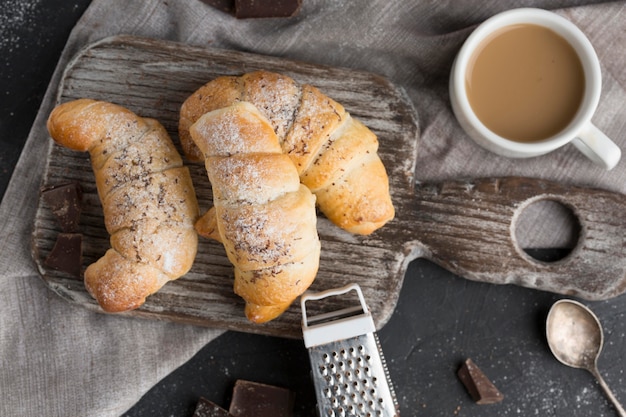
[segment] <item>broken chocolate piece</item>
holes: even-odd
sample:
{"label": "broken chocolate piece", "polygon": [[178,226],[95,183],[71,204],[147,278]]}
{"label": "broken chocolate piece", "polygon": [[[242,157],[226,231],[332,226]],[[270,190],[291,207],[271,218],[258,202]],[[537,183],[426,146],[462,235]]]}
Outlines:
{"label": "broken chocolate piece", "polygon": [[57,237],[54,247],[44,262],[47,267],[69,273],[80,278],[81,275],[82,255],[82,235],[77,233],[60,233]]}
{"label": "broken chocolate piece", "polygon": [[295,395],[289,390],[284,388],[243,380],[238,380],[235,384],[229,411],[234,417],[247,417],[251,416],[260,417],[290,417],[293,413]]}
{"label": "broken chocolate piece", "polygon": [[205,3],[223,12],[229,13],[229,14],[234,12],[234,0],[201,0]]}
{"label": "broken chocolate piece", "polygon": [[198,402],[194,413],[192,417],[233,417],[230,413],[216,404],[202,397],[201,396]]}
{"label": "broken chocolate piece", "polygon": [[456,374],[465,386],[467,390],[477,404],[492,404],[502,401],[504,397],[501,393],[489,379],[485,375],[471,359],[467,359],[462,365]]}
{"label": "broken chocolate piece", "polygon": [[235,15],[238,19],[253,18],[270,18],[291,17],[296,15],[300,8],[303,0],[235,0]]}
{"label": "broken chocolate piece", "polygon": [[80,185],[76,182],[71,182],[45,188],[41,190],[41,196],[57,218],[61,226],[62,231],[69,233],[78,231],[78,227],[82,205],[82,191]]}

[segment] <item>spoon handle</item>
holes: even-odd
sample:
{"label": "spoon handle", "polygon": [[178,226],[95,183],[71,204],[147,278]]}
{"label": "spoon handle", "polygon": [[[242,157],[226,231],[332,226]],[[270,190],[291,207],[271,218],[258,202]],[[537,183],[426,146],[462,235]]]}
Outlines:
{"label": "spoon handle", "polygon": [[590,369],[590,371],[596,379],[607,396],[612,403],[614,407],[617,411],[620,417],[626,417],[626,412],[609,387],[606,383],[596,367]]}

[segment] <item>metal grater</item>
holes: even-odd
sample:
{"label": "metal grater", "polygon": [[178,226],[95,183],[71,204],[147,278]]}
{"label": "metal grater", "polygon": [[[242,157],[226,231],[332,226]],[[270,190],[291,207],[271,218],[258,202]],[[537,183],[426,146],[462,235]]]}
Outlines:
{"label": "metal grater", "polygon": [[[367,307],[360,287],[356,283],[347,286],[316,293],[307,292],[300,298],[303,317],[302,324],[304,343],[308,350],[316,392],[319,417],[399,417],[399,408],[379,342],[371,313]],[[346,308],[308,318],[306,312],[306,302],[346,294],[354,290],[358,296],[361,305]]]}

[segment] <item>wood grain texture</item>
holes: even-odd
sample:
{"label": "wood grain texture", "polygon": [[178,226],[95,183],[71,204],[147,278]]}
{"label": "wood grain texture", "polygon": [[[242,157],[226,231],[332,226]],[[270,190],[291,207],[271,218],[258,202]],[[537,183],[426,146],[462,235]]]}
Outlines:
{"label": "wood grain texture", "polygon": [[[478,179],[413,185],[419,136],[415,111],[404,93],[380,76],[341,68],[333,68],[238,52],[197,48],[169,42],[122,36],[107,39],[88,47],[69,64],[59,91],[59,102],[86,97],[109,101],[125,106],[142,116],[155,118],[162,122],[176,143],[179,105],[196,89],[219,75],[237,75],[259,69],[281,72],[302,83],[310,83],[338,102],[377,134],[380,142],[380,156],[388,171],[396,218],[371,236],[355,236],[337,228],[322,216],[318,216],[318,229],[322,245],[320,271],[311,289],[316,291],[338,287],[355,282],[361,286],[378,329],[385,324],[394,310],[407,266],[415,258],[424,257],[465,278],[496,284],[512,284],[595,300],[613,297],[626,291],[626,197],[619,194],[527,178]],[[202,239],[193,269],[185,276],[168,284],[137,310],[122,314],[250,332],[297,338],[301,336],[301,313],[297,302],[277,320],[257,326],[245,320],[242,300],[234,294],[232,269],[221,244]],[[527,206],[541,200],[555,201],[570,209],[578,219],[581,231],[577,245],[567,257],[556,262],[542,262],[532,258],[520,248],[515,236],[517,220]],[[101,256],[109,245],[88,155],[61,148],[51,142],[43,186],[77,179],[84,189],[84,205],[80,230],[84,235],[83,269]],[[89,309],[100,311],[97,305],[86,292],[81,280],[43,267],[43,261],[52,248],[59,229],[49,209],[40,202],[33,235],[33,256],[46,283],[58,294]],[[202,164],[188,163],[202,210],[211,206],[211,189]],[[311,315],[343,307],[336,297],[311,306]]]}
{"label": "wood grain texture", "polygon": [[[103,40],[86,48],[69,63],[58,91],[58,102],[82,98],[98,99],[122,105],[142,116],[158,119],[178,144],[177,128],[180,106],[187,97],[206,82],[223,75],[238,75],[260,69],[283,73],[302,83],[312,84],[339,103],[376,133],[380,142],[380,156],[388,170],[394,202],[411,194],[418,139],[418,130],[415,111],[403,92],[381,77],[373,74],[340,68],[333,68],[232,51],[197,48],[175,43],[124,36],[119,36]],[[197,259],[192,269],[186,276],[169,283],[137,310],[122,314],[252,332],[301,338],[301,314],[297,302],[277,320],[258,326],[247,321],[243,312],[244,303],[233,291],[233,271],[221,244],[201,238]],[[356,282],[362,287],[378,328],[388,320],[395,307],[408,261],[400,241],[392,237],[398,232],[393,225],[367,237],[355,236],[341,230],[320,216],[318,222],[318,230],[322,244],[321,267],[311,290],[329,289]],[[83,269],[100,257],[110,245],[106,231],[88,154],[65,149],[51,142],[43,187],[77,179],[83,188],[83,209],[80,226],[83,236]],[[85,291],[82,280],[44,267],[44,261],[54,244],[59,228],[49,208],[41,201],[35,220],[33,247],[34,258],[45,281],[53,290],[65,298],[98,312],[100,308]],[[203,165],[185,161],[190,168],[202,212],[212,205],[211,188]],[[313,305],[311,314],[341,307],[336,300]]]}
{"label": "wood grain texture", "polygon": [[[626,196],[601,190],[565,185],[543,180],[513,177],[496,179],[484,179],[419,185],[415,190],[416,194],[406,219],[414,232],[413,237],[422,252],[419,256],[424,257],[465,278],[497,284],[512,284],[594,300],[608,299],[626,291]],[[565,258],[554,262],[543,262],[529,256],[518,243],[516,236],[517,221],[525,209],[531,205],[546,200],[552,201],[570,209],[581,227],[577,244]]]}

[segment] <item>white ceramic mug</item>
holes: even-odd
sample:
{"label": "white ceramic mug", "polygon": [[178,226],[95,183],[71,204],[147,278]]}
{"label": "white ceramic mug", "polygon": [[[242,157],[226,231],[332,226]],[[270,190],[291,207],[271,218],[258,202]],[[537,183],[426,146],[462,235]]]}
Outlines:
{"label": "white ceramic mug", "polygon": [[[546,154],[570,142],[592,161],[607,169],[611,169],[619,162],[621,155],[620,148],[590,121],[598,105],[601,91],[601,71],[599,61],[591,44],[584,34],[573,23],[554,13],[542,9],[522,8],[503,12],[492,17],[478,26],[466,40],[455,59],[450,78],[449,86],[452,108],[460,124],[469,136],[480,145],[493,152],[506,157],[519,158],[531,157]],[[585,80],[585,88],[580,106],[572,121],[558,133],[546,139],[535,142],[518,142],[499,136],[486,127],[478,118],[470,105],[466,89],[466,71],[471,58],[482,41],[499,29],[515,24],[532,24],[549,28],[569,42],[578,55],[582,64]]]}

